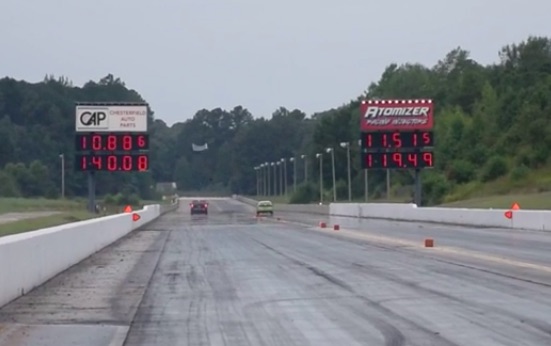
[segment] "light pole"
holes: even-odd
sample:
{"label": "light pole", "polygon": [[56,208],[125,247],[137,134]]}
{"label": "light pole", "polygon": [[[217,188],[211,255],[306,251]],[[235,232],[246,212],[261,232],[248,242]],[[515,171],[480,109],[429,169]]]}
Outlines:
{"label": "light pole", "polygon": [[277,194],[277,167],[275,163],[276,162],[271,162],[272,167],[273,165],[274,171],[273,177],[274,185],[274,191],[273,196],[276,196]]}
{"label": "light pole", "polygon": [[256,195],[257,197],[260,196],[260,188],[259,171],[258,172],[259,167],[255,165],[254,170],[256,177]]}
{"label": "light pole", "polygon": [[296,176],[296,159],[295,157],[292,157],[288,160],[292,162],[293,162],[293,192],[296,192],[296,185],[297,181]]}
{"label": "light pole", "polygon": [[281,161],[277,161],[276,165],[280,168],[279,171],[279,195],[282,195],[283,193],[283,168],[281,164]]}
{"label": "light pole", "polygon": [[333,148],[326,148],[326,152],[329,153],[331,153],[332,161],[332,169],[333,187],[333,202],[336,202],[337,199],[336,194],[336,184],[335,169],[335,165],[334,152]]}
{"label": "light pole", "polygon": [[265,164],[263,163],[260,164],[261,173],[262,185],[261,183],[262,196],[266,196],[266,177]]}
{"label": "light pole", "polygon": [[270,196],[271,192],[270,177],[270,166],[268,162],[265,162],[264,164],[266,171],[267,178],[266,187],[266,196]]}
{"label": "light pole", "polygon": [[350,152],[350,143],[348,142],[342,142],[340,143],[341,147],[348,149],[347,150],[347,163],[348,183],[348,200],[350,201],[352,200],[351,183],[351,171]]}
{"label": "light pole", "polygon": [[[364,168],[364,186],[365,202],[368,202],[369,189],[368,182],[368,169],[366,168]],[[362,144],[362,139],[358,140],[358,145],[360,149],[360,152],[363,153]],[[361,162],[361,166],[365,165],[363,164],[365,163]],[[361,155],[362,159],[363,161],[363,155]]]}
{"label": "light pole", "polygon": [[282,158],[281,161],[283,163],[284,175],[284,193],[286,197],[288,193],[287,170],[287,160],[284,158]]}
{"label": "light pole", "polygon": [[321,153],[317,153],[315,158],[319,158],[320,165],[319,169],[320,173],[320,179],[319,177],[320,183],[320,204],[323,204],[323,154]]}
{"label": "light pole", "polygon": [[65,197],[65,165],[64,154],[60,154],[59,157],[61,161],[61,198],[64,199]]}
{"label": "light pole", "polygon": [[305,154],[301,155],[301,157],[304,161],[304,182],[306,183],[308,181],[307,166],[307,155],[303,155]]}

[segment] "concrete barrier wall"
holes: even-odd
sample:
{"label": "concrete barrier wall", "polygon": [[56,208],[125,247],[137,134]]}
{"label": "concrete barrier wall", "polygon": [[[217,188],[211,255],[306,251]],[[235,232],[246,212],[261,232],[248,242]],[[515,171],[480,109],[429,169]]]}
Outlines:
{"label": "concrete barrier wall", "polygon": [[162,214],[176,209],[178,204],[165,206],[155,205],[147,205],[142,210],[133,211],[141,216],[138,221],[132,221],[132,214],[120,214],[82,221],[4,237],[0,237],[0,307],[6,304],[52,278],[58,274],[121,238],[134,230],[143,226],[159,217]]}
{"label": "concrete barrier wall", "polygon": [[459,208],[418,207],[414,204],[403,204],[391,203],[385,204],[365,203],[361,204],[357,203],[331,203],[329,213],[333,216],[342,216],[364,218],[373,218],[406,221],[441,223],[483,227],[510,228],[530,230],[534,230],[551,231],[551,211],[525,210],[519,210],[513,211],[513,218],[509,219],[504,216],[507,210],[501,209],[481,209]]}
{"label": "concrete barrier wall", "polygon": [[176,211],[179,207],[180,199],[178,198],[176,198],[174,203],[173,204],[169,204],[161,205],[160,208],[160,214],[163,215],[169,212]]}
{"label": "concrete barrier wall", "polygon": [[[274,204],[274,210],[277,214],[277,212],[303,213],[310,214],[318,214],[329,215],[329,205],[307,204]],[[252,199],[237,195],[233,195],[233,198],[248,205],[256,207],[257,200]]]}

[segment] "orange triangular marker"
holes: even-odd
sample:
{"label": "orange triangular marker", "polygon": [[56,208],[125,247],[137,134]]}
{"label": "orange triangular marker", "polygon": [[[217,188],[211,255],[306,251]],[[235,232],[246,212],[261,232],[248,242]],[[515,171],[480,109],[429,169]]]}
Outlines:
{"label": "orange triangular marker", "polygon": [[513,212],[510,210],[509,210],[504,213],[504,214],[506,218],[511,219],[512,219],[513,215]]}
{"label": "orange triangular marker", "polygon": [[513,210],[519,210],[520,208],[519,204],[515,202],[515,204],[514,202],[511,208]]}
{"label": "orange triangular marker", "polygon": [[132,207],[129,205],[128,205],[124,208],[124,212],[127,213],[131,213],[132,211]]}
{"label": "orange triangular marker", "polygon": [[139,218],[141,218],[139,214],[134,213],[133,215],[132,213],[132,217],[133,221],[137,221],[141,219]]}

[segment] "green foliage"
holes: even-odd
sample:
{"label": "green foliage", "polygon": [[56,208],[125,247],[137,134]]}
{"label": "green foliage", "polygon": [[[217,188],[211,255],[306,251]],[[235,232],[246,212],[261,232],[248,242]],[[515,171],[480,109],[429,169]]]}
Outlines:
{"label": "green foliage", "polygon": [[427,174],[423,179],[422,183],[423,193],[423,197],[422,204],[424,205],[439,204],[443,202],[446,194],[450,192],[451,188],[451,185],[444,175],[437,173]]}
{"label": "green foliage", "polygon": [[527,177],[530,171],[528,167],[524,165],[520,165],[512,169],[510,173],[511,179],[514,181],[519,181]]}
{"label": "green foliage", "polygon": [[[280,107],[269,117],[254,117],[245,107],[237,106],[229,110],[219,108],[198,110],[189,120],[169,126],[150,112],[151,172],[131,174],[98,174],[97,194],[111,195],[115,204],[127,202],[132,194],[145,199],[155,198],[154,187],[156,182],[176,181],[181,192],[206,191],[255,195],[259,178],[262,186],[269,181],[272,192],[275,177],[279,187],[282,174],[291,186],[295,172],[300,187],[291,199],[295,203],[317,201],[321,166],[325,201],[332,200],[332,159],[326,148],[333,148],[338,199],[348,198],[348,179],[347,150],[339,145],[349,141],[353,198],[363,198],[364,180],[358,144],[360,100],[366,98],[432,98],[435,103],[435,170],[423,173],[424,202],[430,204],[467,197],[484,190],[482,185],[503,180],[499,192],[520,187],[534,169],[544,170],[550,165],[551,142],[551,39],[543,37],[530,37],[523,42],[505,46],[498,54],[499,62],[485,67],[472,59],[469,52],[459,47],[454,49],[433,67],[410,63],[391,64],[384,70],[379,81],[368,86],[364,94],[339,107],[308,116],[300,111]],[[96,82],[91,81],[78,88],[65,78],[46,77],[42,83],[31,84],[7,78],[0,79],[0,168],[0,196],[57,196],[60,182],[59,154],[64,153],[67,160],[66,191],[68,196],[86,196],[86,176],[73,171],[74,101],[146,101],[135,91],[127,88],[119,78],[109,75]],[[412,190],[413,180],[409,171],[396,171],[391,174],[392,191],[400,195]],[[385,171],[369,171],[370,198],[386,197]],[[208,150],[194,153],[192,145],[208,144]],[[294,157],[296,161],[283,164],[280,159]],[[322,154],[322,162],[316,158],[316,154]]]}
{"label": "green foliage", "polygon": [[119,193],[114,195],[108,194],[103,199],[103,204],[111,206],[123,206],[130,205],[134,206],[139,205],[141,201],[138,195],[133,193],[128,194],[126,193]]}
{"label": "green foliage", "polygon": [[319,201],[319,187],[312,183],[305,183],[298,186],[297,185],[297,189],[291,196],[289,203],[294,204],[307,204],[315,201]]}
{"label": "green foliage", "polygon": [[491,157],[487,164],[483,167],[482,171],[481,180],[484,182],[492,181],[506,174],[508,170],[507,162],[505,158],[496,154],[495,156]]}
{"label": "green foliage", "polygon": [[474,164],[469,161],[458,159],[460,160],[453,161],[450,165],[450,170],[448,176],[450,180],[453,180],[459,184],[466,183],[472,180],[476,177],[476,168]]}

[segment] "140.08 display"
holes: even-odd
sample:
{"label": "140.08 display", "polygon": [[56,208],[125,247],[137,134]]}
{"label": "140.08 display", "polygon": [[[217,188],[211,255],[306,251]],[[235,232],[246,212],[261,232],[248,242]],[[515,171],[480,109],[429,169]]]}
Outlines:
{"label": "140.08 display", "polygon": [[147,154],[134,153],[120,154],[98,154],[95,153],[91,154],[77,154],[75,158],[76,171],[93,171],[124,172],[146,172],[149,168],[149,159]]}

